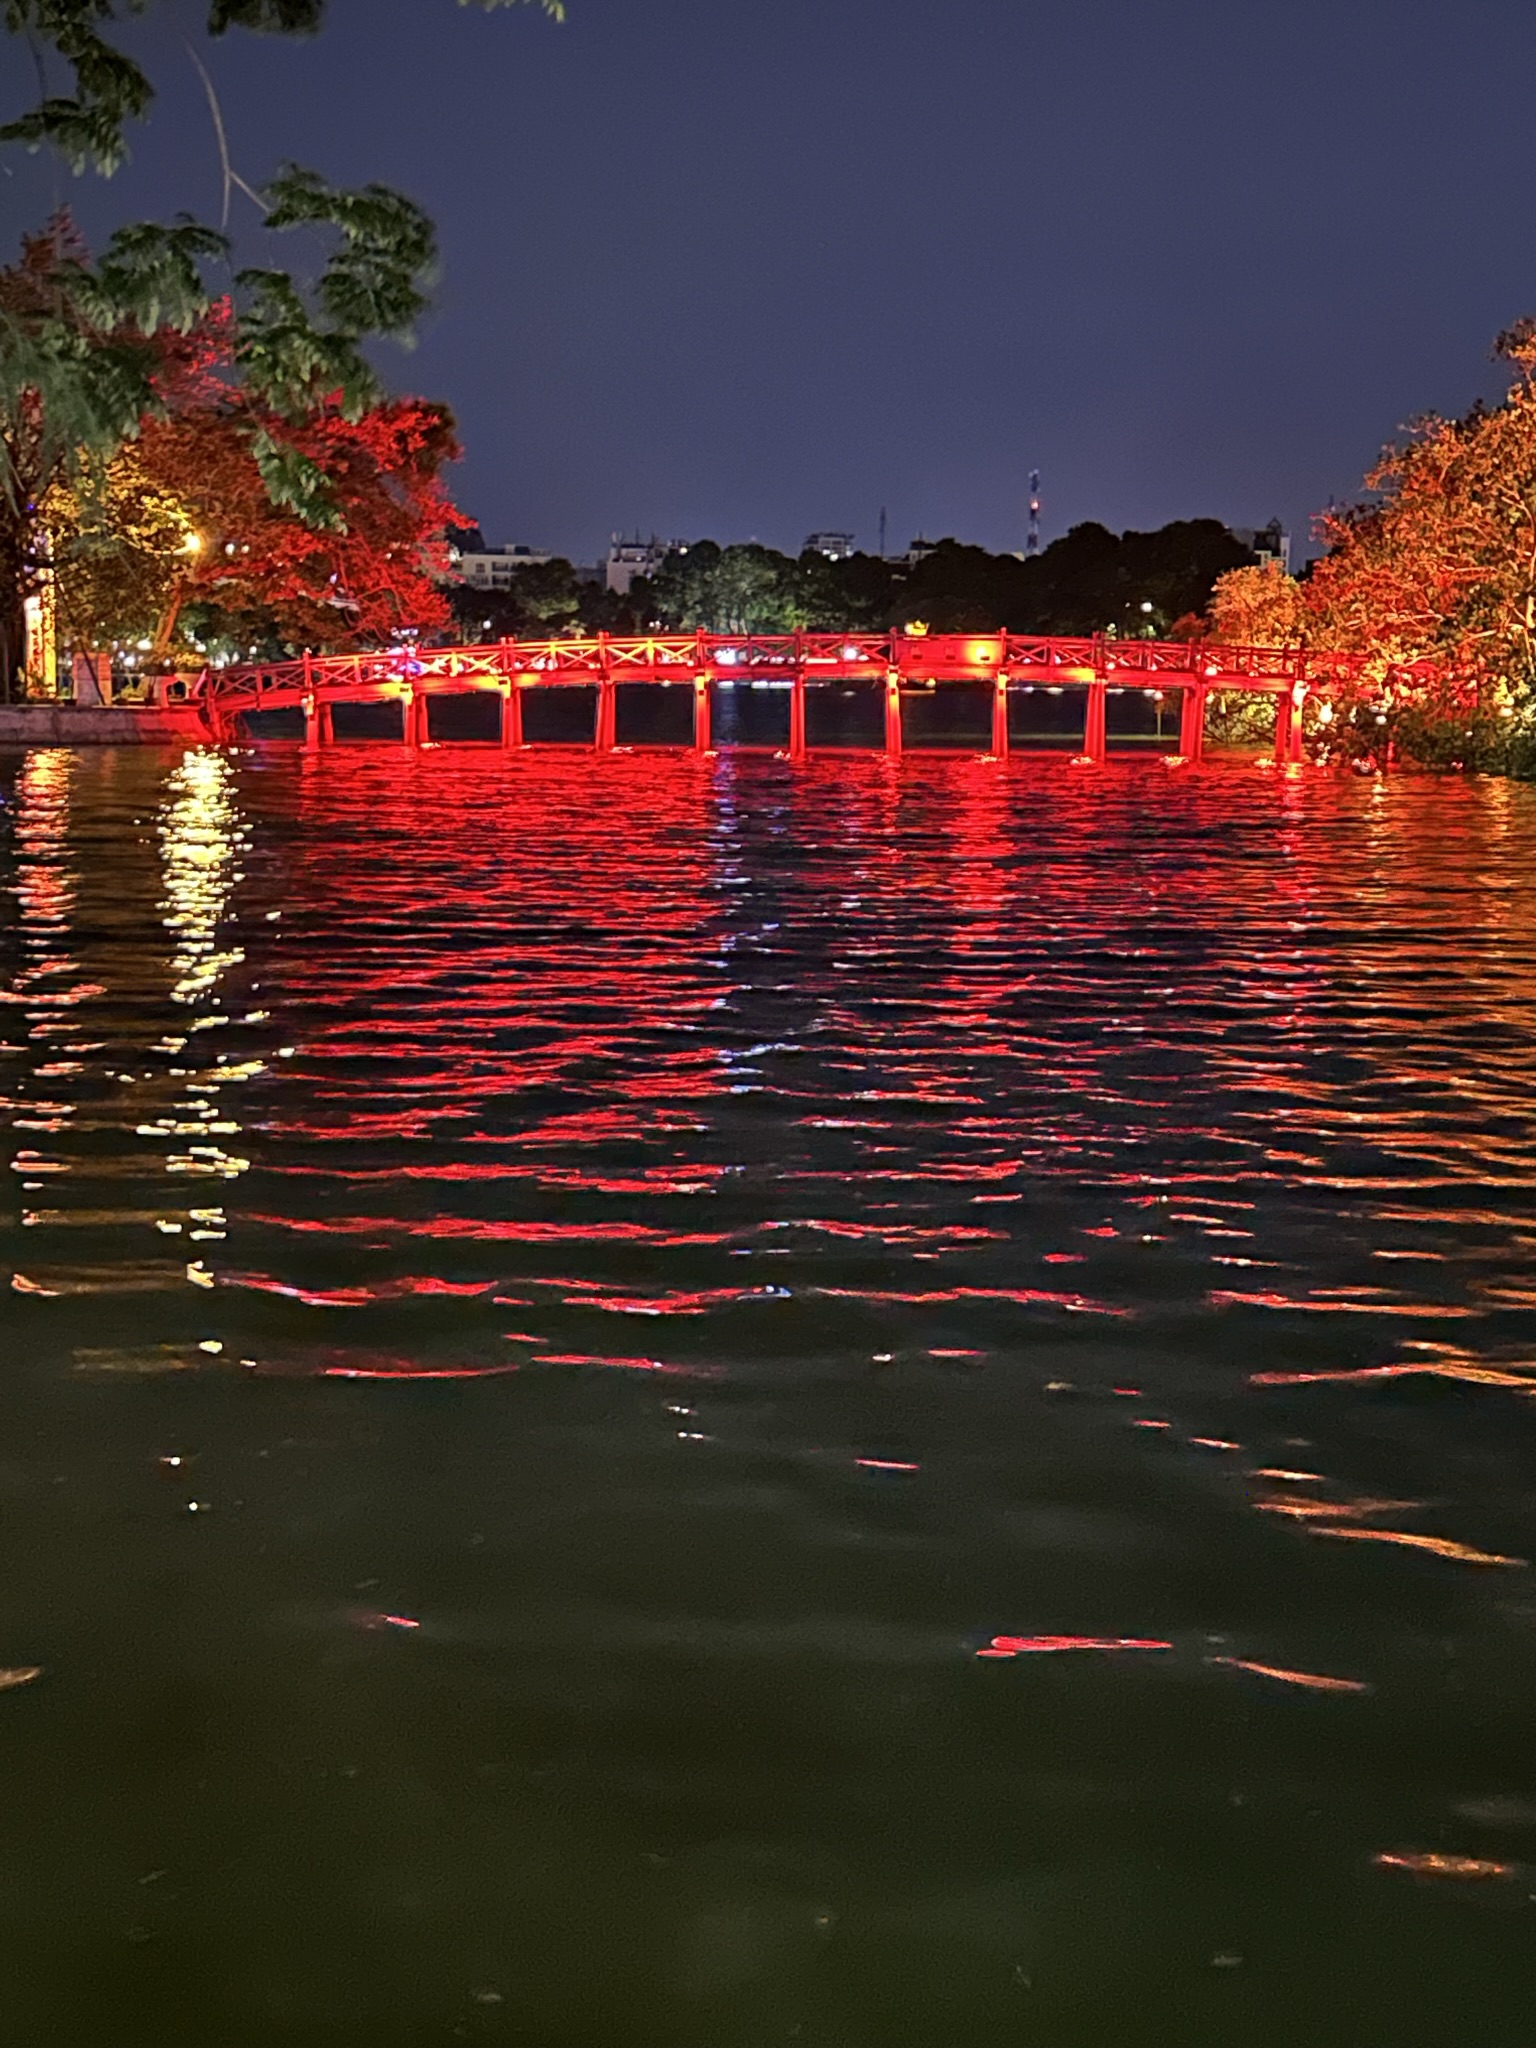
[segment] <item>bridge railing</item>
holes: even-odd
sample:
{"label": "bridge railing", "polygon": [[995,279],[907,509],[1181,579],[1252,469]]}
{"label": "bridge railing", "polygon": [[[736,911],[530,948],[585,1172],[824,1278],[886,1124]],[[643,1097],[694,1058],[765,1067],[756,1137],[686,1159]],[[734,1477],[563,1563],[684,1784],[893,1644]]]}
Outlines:
{"label": "bridge railing", "polygon": [[[1181,693],[1179,757],[1199,756],[1208,695],[1229,692],[1269,696],[1277,701],[1277,756],[1299,759],[1303,698],[1381,677],[1370,657],[1305,649],[996,632],[964,634],[892,632],[597,635],[323,656],[206,671],[202,692],[209,722],[223,737],[234,734],[241,714],[302,705],[308,744],[322,744],[332,733],[331,706],[352,701],[401,700],[404,736],[413,743],[428,736],[427,698],[482,689],[502,696],[502,744],[522,745],[522,698],[528,690],[585,686],[597,690],[594,742],[601,750],[614,746],[616,690],[621,683],[692,686],[695,746],[710,748],[712,683],[776,681],[791,692],[789,752],[805,752],[806,694],[831,685],[883,685],[887,750],[900,752],[902,688],[968,683],[993,685],[992,753],[1007,753],[1009,686],[1085,689],[1083,760],[1104,758],[1107,696],[1128,688]],[[1417,679],[1432,672],[1421,664],[1392,676]]]}

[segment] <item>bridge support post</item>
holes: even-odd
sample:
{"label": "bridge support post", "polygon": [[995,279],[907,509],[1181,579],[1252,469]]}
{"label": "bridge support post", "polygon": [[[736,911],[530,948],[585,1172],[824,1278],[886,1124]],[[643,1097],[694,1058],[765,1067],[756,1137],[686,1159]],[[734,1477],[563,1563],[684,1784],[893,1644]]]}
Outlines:
{"label": "bridge support post", "polygon": [[1304,759],[1301,709],[1305,693],[1302,686],[1297,685],[1288,689],[1277,701],[1277,715],[1274,759],[1278,765],[1296,765]]}
{"label": "bridge support post", "polygon": [[502,696],[500,726],[500,744],[504,750],[520,749],[523,745],[522,700],[519,685],[514,681],[505,685]]}
{"label": "bridge support post", "polygon": [[798,671],[793,680],[790,703],[789,722],[789,755],[792,760],[804,760],[807,752],[806,725],[806,678],[803,671]]}
{"label": "bridge support post", "polygon": [[711,749],[711,676],[707,673],[694,677],[694,749],[700,753],[708,753]]}
{"label": "bridge support post", "polygon": [[1089,683],[1087,694],[1083,751],[1083,758],[1094,765],[1104,765],[1107,753],[1106,713],[1107,709],[1107,685],[1101,680]]}
{"label": "bridge support post", "polygon": [[899,758],[903,750],[902,718],[899,671],[892,669],[888,671],[885,690],[885,751],[888,756]]}
{"label": "bridge support post", "polygon": [[1008,683],[1006,674],[999,673],[995,682],[992,712],[992,729],[991,752],[995,758],[1007,759],[1009,752],[1008,705]]}
{"label": "bridge support post", "polygon": [[1179,754],[1188,762],[1197,763],[1203,756],[1206,692],[1204,684],[1195,684],[1185,687],[1182,696],[1180,723]]}
{"label": "bridge support post", "polygon": [[596,716],[595,747],[598,752],[612,752],[616,742],[616,686],[612,679],[606,677],[599,681]]}
{"label": "bridge support post", "polygon": [[303,698],[302,705],[304,720],[304,747],[307,752],[318,751],[322,741],[319,707],[314,694],[310,693]]}

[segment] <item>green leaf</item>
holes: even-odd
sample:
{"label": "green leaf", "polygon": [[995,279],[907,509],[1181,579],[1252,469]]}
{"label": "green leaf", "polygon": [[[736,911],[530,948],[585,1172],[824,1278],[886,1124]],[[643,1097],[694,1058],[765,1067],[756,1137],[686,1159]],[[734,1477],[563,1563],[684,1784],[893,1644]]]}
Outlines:
{"label": "green leaf", "polygon": [[254,435],[250,448],[272,503],[290,509],[307,525],[319,531],[346,532],[346,526],[333,501],[328,481],[322,469],[301,451],[263,430]]}
{"label": "green leaf", "polygon": [[[77,172],[91,165],[109,176],[126,158],[124,131],[130,122],[143,116],[155,93],[143,69],[102,34],[102,24],[116,25],[122,14],[145,14],[160,0],[0,0],[0,27],[59,57],[75,71],[75,92],[48,97],[0,130],[0,141],[14,141],[33,149],[48,144],[60,149]],[[310,35],[324,24],[327,0],[209,0],[208,29],[216,37],[232,27],[288,36]],[[530,0],[555,20],[564,19],[563,0]],[[520,0],[459,0],[487,8],[518,4]]]}

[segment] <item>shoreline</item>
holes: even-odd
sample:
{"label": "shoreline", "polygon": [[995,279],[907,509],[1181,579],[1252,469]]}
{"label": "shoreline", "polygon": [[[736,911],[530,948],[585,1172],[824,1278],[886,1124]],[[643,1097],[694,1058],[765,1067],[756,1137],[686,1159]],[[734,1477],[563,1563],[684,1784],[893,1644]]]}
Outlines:
{"label": "shoreline", "polygon": [[0,746],[36,746],[149,745],[182,742],[208,742],[213,736],[198,704],[89,706],[60,702],[0,706]]}

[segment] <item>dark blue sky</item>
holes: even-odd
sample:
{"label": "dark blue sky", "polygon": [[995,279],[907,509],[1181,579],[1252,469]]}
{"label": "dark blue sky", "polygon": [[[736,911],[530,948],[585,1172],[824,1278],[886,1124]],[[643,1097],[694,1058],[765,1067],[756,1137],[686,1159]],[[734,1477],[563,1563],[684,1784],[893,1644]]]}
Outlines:
{"label": "dark blue sky", "polygon": [[[1285,8],[1163,0],[573,0],[563,28],[521,8],[486,16],[444,0],[332,0],[332,26],[312,45],[231,36],[210,50],[239,165],[254,180],[291,156],[347,183],[378,177],[420,197],[442,229],[443,283],[415,355],[387,363],[392,381],[450,401],[467,447],[454,489],[494,541],[513,539],[592,559],[616,527],[797,546],[812,527],[850,527],[871,547],[884,503],[893,547],[919,532],[1021,547],[1028,468],[1043,471],[1048,535],[1091,516],[1119,528],[1208,513],[1245,525],[1279,514],[1299,533],[1331,495],[1350,496],[1377,446],[1418,410],[1456,410],[1499,382],[1487,359],[1493,333],[1536,305],[1536,12],[1525,1],[1305,0]],[[92,232],[143,213],[217,212],[217,159],[195,75],[164,20],[139,35],[166,87],[128,170],[107,187],[15,157],[1,187],[7,241],[47,210],[56,185]],[[29,86],[11,43],[6,98]]]}

